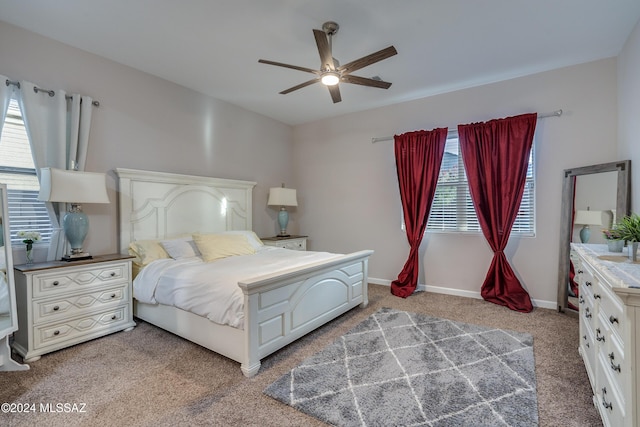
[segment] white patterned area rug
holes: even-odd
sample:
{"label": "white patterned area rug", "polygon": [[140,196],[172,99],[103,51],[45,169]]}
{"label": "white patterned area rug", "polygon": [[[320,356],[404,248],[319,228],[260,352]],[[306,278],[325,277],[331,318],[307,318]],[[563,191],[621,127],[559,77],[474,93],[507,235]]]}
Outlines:
{"label": "white patterned area rug", "polygon": [[533,341],[531,334],[489,328],[391,309],[383,308],[355,327],[324,350],[309,358],[266,388],[263,393],[331,425],[347,426],[537,426],[538,420]]}

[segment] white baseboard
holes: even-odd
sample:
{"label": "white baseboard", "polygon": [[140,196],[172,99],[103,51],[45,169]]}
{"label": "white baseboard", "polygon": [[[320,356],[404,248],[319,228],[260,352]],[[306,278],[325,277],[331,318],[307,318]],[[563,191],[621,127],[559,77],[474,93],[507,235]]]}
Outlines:
{"label": "white baseboard", "polygon": [[[478,299],[482,299],[480,292],[471,291],[452,288],[434,286],[422,284],[418,284],[416,291],[417,292],[423,291],[464,297]],[[550,301],[533,299],[532,304],[536,307],[557,310],[558,306],[556,302]],[[369,277],[369,283],[387,286],[391,285],[392,281],[378,278]]]}

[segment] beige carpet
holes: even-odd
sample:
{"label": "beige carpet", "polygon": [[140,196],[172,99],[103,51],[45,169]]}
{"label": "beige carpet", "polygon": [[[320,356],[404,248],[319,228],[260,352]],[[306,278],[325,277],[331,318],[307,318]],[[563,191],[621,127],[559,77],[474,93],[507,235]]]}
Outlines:
{"label": "beige carpet", "polygon": [[[263,389],[305,359],[323,348],[381,307],[388,307],[486,326],[504,328],[531,333],[534,337],[534,345],[540,426],[598,426],[602,424],[592,403],[590,388],[584,367],[578,354],[578,318],[544,309],[535,309],[532,313],[522,314],[484,301],[422,292],[404,300],[390,295],[388,287],[370,285],[370,305],[365,310],[357,308],[264,360],[259,374],[250,380],[242,376],[239,364],[142,322],[131,332],[122,332],[43,356],[41,360],[31,363],[31,371],[0,373],[0,401],[34,405],[37,412],[16,414],[0,413],[0,426],[165,426],[188,425],[243,426],[318,426],[322,423],[263,394]],[[84,413],[42,413],[39,406],[48,404],[55,408],[55,403],[84,405]]]}

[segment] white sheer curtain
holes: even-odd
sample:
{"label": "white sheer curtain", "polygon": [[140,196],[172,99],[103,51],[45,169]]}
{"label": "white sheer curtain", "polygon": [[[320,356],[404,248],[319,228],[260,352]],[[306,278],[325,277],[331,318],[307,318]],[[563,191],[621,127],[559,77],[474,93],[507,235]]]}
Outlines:
{"label": "white sheer curtain", "polygon": [[[2,132],[3,126],[6,118],[6,114],[12,97],[15,91],[15,85],[9,84],[9,80],[6,76],[0,75],[0,135]],[[0,247],[4,246],[2,231],[2,219],[0,215]],[[3,255],[0,251],[0,264],[3,260]],[[2,288],[2,282],[0,279],[0,288]],[[1,295],[0,298],[0,305],[2,304],[2,300]],[[0,313],[4,312],[0,307]],[[2,291],[2,289],[0,289],[0,296]],[[1,269],[0,270],[0,274],[2,274]]]}
{"label": "white sheer curtain", "polygon": [[[70,101],[66,99],[66,92],[62,90],[49,91],[37,90],[35,84],[25,81],[21,81],[19,103],[22,111],[27,133],[29,139],[38,176],[42,167],[51,167],[61,169],[73,169],[84,170],[90,130],[92,98],[75,94],[70,96]],[[61,226],[61,216],[66,208],[65,204],[59,203],[46,203],[53,228],[48,256],[48,260],[60,259],[65,251],[65,241]]]}

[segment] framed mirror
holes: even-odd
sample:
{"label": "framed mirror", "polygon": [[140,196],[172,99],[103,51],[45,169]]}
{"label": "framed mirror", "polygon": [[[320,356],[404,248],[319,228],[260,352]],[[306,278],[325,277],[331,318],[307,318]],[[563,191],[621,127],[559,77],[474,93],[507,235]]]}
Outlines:
{"label": "framed mirror", "polygon": [[12,255],[7,203],[6,184],[0,184],[0,371],[19,370],[27,370],[30,366],[21,364],[12,359],[9,341],[10,336],[18,329],[18,324],[15,297],[15,285],[13,271]]}
{"label": "framed mirror", "polygon": [[615,191],[615,198],[616,202],[614,218],[619,219],[630,214],[630,200],[631,160],[623,161],[594,165],[564,170],[563,182],[560,239],[558,282],[558,312],[565,312],[568,307],[569,290],[571,278],[570,257],[570,244],[572,240],[573,228],[574,196],[576,192],[576,179],[581,176],[603,174],[613,172],[617,173],[617,186],[609,191]]}

